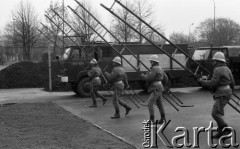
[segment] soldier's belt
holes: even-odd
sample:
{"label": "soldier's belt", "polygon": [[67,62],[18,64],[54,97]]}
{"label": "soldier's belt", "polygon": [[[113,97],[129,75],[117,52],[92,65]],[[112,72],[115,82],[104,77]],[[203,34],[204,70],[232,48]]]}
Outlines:
{"label": "soldier's belt", "polygon": [[121,81],[117,81],[113,83],[119,84],[120,83],[124,83]]}
{"label": "soldier's belt", "polygon": [[100,79],[100,77],[95,77],[92,79]]}
{"label": "soldier's belt", "polygon": [[221,86],[217,87],[217,90],[223,90],[230,89],[230,86],[228,85],[224,85],[226,86]]}

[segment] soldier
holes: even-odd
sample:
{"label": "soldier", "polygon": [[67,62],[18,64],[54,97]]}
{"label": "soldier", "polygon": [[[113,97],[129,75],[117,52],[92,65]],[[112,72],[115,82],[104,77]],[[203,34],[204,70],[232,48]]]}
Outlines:
{"label": "soldier", "polygon": [[91,68],[92,66],[91,70],[88,71],[88,75],[90,79],[90,90],[91,96],[93,100],[93,104],[90,106],[88,107],[97,107],[96,96],[101,98],[103,102],[103,106],[106,103],[107,99],[103,96],[98,93],[98,90],[101,85],[101,78],[104,78],[103,74],[97,63],[96,59],[92,59],[90,62]]}
{"label": "soldier", "polygon": [[226,128],[224,132],[223,129],[228,126],[226,122],[225,122],[223,118],[224,114],[224,108],[230,99],[232,94],[232,90],[234,89],[235,82],[232,74],[230,70],[226,65],[226,61],[225,58],[224,53],[220,52],[216,52],[213,57],[214,72],[211,80],[202,80],[201,78],[198,80],[201,84],[203,86],[212,87],[214,103],[213,105],[211,114],[213,118],[217,123],[218,127],[218,132],[212,137],[215,138],[219,138],[223,135],[230,133],[231,132],[227,129]]}
{"label": "soldier", "polygon": [[[148,87],[148,93],[150,93],[150,95],[148,99],[148,106],[150,117],[150,122],[151,120],[154,124],[155,123],[154,108],[154,104],[156,101],[156,104],[159,110],[161,117],[160,121],[158,123],[162,124],[165,120],[166,121],[164,108],[162,104],[162,93],[164,89],[162,83],[162,82],[164,78],[166,79],[167,77],[162,68],[159,64],[158,56],[156,55],[152,55],[149,60],[151,64],[151,68],[149,72],[145,75],[143,74],[139,76],[144,80],[147,81]],[[165,80],[164,82],[166,82]]]}
{"label": "soldier", "polygon": [[125,115],[129,115],[128,114],[131,109],[126,103],[119,98],[120,94],[121,96],[122,91],[124,88],[124,82],[126,85],[125,89],[129,87],[127,79],[127,76],[124,70],[121,65],[121,59],[120,57],[116,57],[111,61],[113,61],[113,65],[114,67],[111,73],[112,74],[105,72],[105,74],[107,78],[112,84],[112,89],[114,90],[113,105],[115,109],[115,113],[114,116],[111,117],[111,119],[115,119],[120,118],[119,104],[125,108],[126,110],[126,111]]}

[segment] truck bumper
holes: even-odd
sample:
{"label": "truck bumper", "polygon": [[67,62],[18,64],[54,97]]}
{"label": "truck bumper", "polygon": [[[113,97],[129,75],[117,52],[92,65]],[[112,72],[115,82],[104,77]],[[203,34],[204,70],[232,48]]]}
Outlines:
{"label": "truck bumper", "polygon": [[68,78],[67,76],[62,76],[58,75],[59,79],[60,77],[60,82],[67,83],[68,81],[69,83]]}

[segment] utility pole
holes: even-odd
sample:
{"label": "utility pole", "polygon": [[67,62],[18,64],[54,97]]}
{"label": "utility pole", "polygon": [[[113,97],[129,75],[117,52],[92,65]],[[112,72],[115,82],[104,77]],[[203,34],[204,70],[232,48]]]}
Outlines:
{"label": "utility pole", "polygon": [[213,0],[214,6],[214,21],[213,19],[214,23],[213,36],[212,44],[213,44],[215,37],[215,10],[216,12],[215,7],[215,0]]}
{"label": "utility pole", "polygon": [[52,89],[52,79],[51,68],[52,70],[51,65],[51,45],[49,45],[48,48],[48,61],[49,75],[49,90],[51,93]]}
{"label": "utility pole", "polygon": [[190,32],[191,34],[190,30],[191,26],[195,24],[193,23],[192,22],[189,26],[189,34],[188,39],[188,43],[190,43],[190,34],[191,36]]}
{"label": "utility pole", "polygon": [[62,6],[63,4],[62,8],[63,7],[62,9],[64,10],[62,10],[63,12],[62,16],[63,14],[63,22],[62,20],[63,26],[62,34],[63,38],[63,49],[62,49],[63,51],[65,47],[64,40],[64,25],[65,11],[65,7],[64,0],[63,0],[62,4],[63,2]]}

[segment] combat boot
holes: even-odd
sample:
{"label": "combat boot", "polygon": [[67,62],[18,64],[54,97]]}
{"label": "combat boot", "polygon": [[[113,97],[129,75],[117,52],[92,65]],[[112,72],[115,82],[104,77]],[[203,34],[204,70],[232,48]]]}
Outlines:
{"label": "combat boot", "polygon": [[153,123],[155,123],[155,119],[154,115],[150,115],[150,121]]}
{"label": "combat boot", "polygon": [[[212,138],[217,139],[224,135],[227,135],[231,133],[231,130],[227,128],[226,129],[225,127],[227,127],[229,126],[224,126],[224,127],[220,128],[219,129],[217,133],[218,134],[213,135]],[[223,128],[224,128],[225,128],[225,129],[223,132]]]}
{"label": "combat boot", "polygon": [[92,102],[94,103],[88,107],[93,108],[97,107],[97,106],[96,102]]}
{"label": "combat boot", "polygon": [[219,131],[214,135],[211,137],[214,139],[219,139],[223,134],[224,133]]}
{"label": "combat boot", "polygon": [[95,104],[89,106],[90,108],[94,108],[98,106]]}
{"label": "combat boot", "polygon": [[120,118],[120,112],[116,110],[115,114],[113,114],[115,115],[110,118],[112,119],[116,119]]}
{"label": "combat boot", "polygon": [[219,138],[224,134],[222,130],[223,130],[224,127],[218,127],[218,130],[216,134],[211,137],[214,139],[218,139]]}
{"label": "combat boot", "polygon": [[125,108],[126,110],[125,115],[128,115],[129,111],[130,113],[131,107],[129,107],[126,103],[121,100],[119,100],[119,104]]}
{"label": "combat boot", "polygon": [[157,123],[161,125],[162,124],[165,122],[166,122],[165,114],[161,114],[161,118]]}
{"label": "combat boot", "polygon": [[105,104],[107,100],[107,99],[103,97],[102,99],[103,103],[104,106]]}
{"label": "combat boot", "polygon": [[130,107],[126,107],[126,110],[125,115],[128,115],[129,111],[130,113],[131,108]]}

